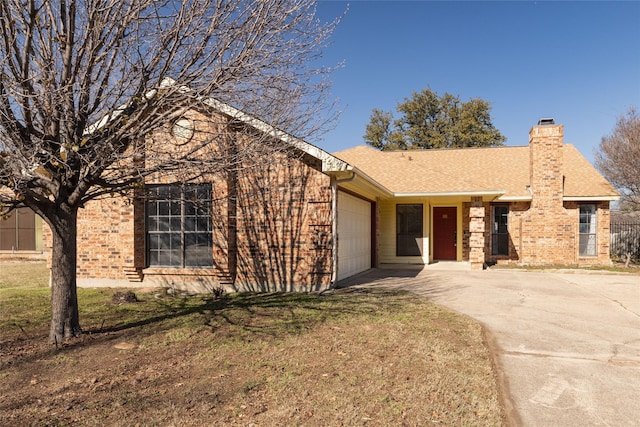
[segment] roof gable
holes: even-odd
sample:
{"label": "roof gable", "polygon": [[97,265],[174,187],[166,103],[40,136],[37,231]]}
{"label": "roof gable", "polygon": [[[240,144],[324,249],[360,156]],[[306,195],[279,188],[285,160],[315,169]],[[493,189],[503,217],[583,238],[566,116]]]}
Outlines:
{"label": "roof gable", "polygon": [[[318,147],[292,135],[273,126],[224,102],[212,97],[196,96],[196,99],[204,105],[229,117],[251,127],[264,134],[277,139],[317,159],[322,162],[322,172],[338,172],[350,170],[350,165]],[[161,87],[172,86],[176,84],[175,80],[167,78],[161,83]],[[185,93],[194,91],[186,86],[180,86],[179,91]]]}
{"label": "roof gable", "polygon": [[[170,89],[182,94],[188,94],[203,106],[209,108],[246,125],[266,135],[277,139],[321,161],[322,167],[322,172],[339,172],[351,170],[351,166],[327,152],[316,146],[279,129],[257,118],[215,98],[199,95],[192,89],[184,85],[180,85],[172,78],[166,77],[160,83],[158,88],[147,91],[144,96],[150,100],[160,91]],[[85,135],[93,133],[113,123],[124,113],[131,103],[127,103],[89,126],[85,131]],[[197,105],[186,108],[197,109]]]}

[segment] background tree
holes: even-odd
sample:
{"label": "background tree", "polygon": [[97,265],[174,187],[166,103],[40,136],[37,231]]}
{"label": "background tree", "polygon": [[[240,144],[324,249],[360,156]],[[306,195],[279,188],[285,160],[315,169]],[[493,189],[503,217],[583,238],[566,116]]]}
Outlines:
{"label": "background tree", "polygon": [[441,96],[427,88],[421,92],[414,92],[411,98],[405,98],[404,102],[397,105],[396,109],[402,116],[394,121],[393,114],[376,109],[372,111],[370,121],[366,128],[364,139],[369,145],[382,150],[401,149],[417,149],[496,146],[502,145],[506,139],[492,124],[490,114],[490,103],[478,98],[463,102],[456,96],[446,93]]}
{"label": "background tree", "polygon": [[619,117],[615,127],[610,135],[602,137],[599,150],[595,155],[595,162],[597,167],[608,180],[617,188],[621,195],[620,203],[623,209],[640,211],[640,117],[635,108],[631,108],[624,116]]}
{"label": "background tree", "polygon": [[[336,23],[322,23],[315,17],[315,2],[311,0],[0,0],[0,209],[5,212],[25,205],[41,216],[52,230],[52,313],[50,340],[56,343],[81,333],[76,292],[76,242],[78,209],[91,200],[117,194],[131,196],[147,177],[157,172],[176,176],[191,164],[206,172],[233,168],[256,156],[247,145],[242,150],[216,151],[214,155],[201,155],[222,137],[215,133],[192,142],[188,149],[174,150],[149,142],[150,134],[176,121],[183,112],[206,97],[214,97],[304,139],[314,139],[331,117],[327,96],[329,68],[313,68]],[[182,174],[181,181],[195,178]]]}

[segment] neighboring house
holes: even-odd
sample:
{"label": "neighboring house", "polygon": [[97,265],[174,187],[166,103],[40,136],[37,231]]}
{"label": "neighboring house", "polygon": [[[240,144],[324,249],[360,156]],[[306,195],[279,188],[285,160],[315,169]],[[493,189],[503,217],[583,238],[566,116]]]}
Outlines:
{"label": "neighboring house", "polygon": [[[529,146],[393,152],[383,152],[360,146],[333,155],[215,100],[208,100],[205,108],[191,111],[178,121],[180,132],[160,132],[157,141],[180,146],[210,120],[222,118],[229,124],[227,131],[232,134],[240,123],[270,137],[270,144],[287,148],[271,152],[261,167],[203,172],[199,182],[180,186],[165,185],[174,178],[158,176],[145,182],[148,197],[131,202],[119,197],[91,202],[80,212],[78,238],[78,285],[90,285],[97,280],[116,286],[139,282],[204,290],[222,287],[234,290],[322,290],[340,280],[384,263],[426,264],[441,261],[467,262],[473,270],[492,263],[593,265],[609,263],[609,203],[619,195],[572,145],[563,145],[562,125],[549,124],[532,127]],[[50,234],[45,233],[45,244],[50,246]]]}
{"label": "neighboring house", "polygon": [[0,217],[0,255],[14,255],[18,254],[31,255],[41,253],[43,249],[42,226],[42,222],[41,218],[28,208],[20,208],[11,212],[5,217]]}

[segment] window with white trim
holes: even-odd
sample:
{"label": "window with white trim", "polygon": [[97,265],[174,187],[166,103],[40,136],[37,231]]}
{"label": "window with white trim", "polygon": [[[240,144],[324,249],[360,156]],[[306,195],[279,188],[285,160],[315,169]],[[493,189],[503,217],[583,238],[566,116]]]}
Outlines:
{"label": "window with white trim", "polygon": [[596,211],[597,213],[596,205],[590,204],[586,205],[580,205],[579,234],[579,256],[597,256],[597,220]]}
{"label": "window with white trim", "polygon": [[194,185],[172,186],[165,185],[151,186],[147,194],[146,211],[147,245],[147,257],[148,265],[152,267],[209,267],[213,266],[212,245],[211,184],[195,184]]}

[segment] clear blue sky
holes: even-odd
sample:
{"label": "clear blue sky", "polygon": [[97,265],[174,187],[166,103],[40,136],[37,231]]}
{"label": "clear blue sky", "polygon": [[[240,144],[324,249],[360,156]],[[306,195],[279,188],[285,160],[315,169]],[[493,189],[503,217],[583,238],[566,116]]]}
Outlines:
{"label": "clear blue sky", "polygon": [[602,136],[610,133],[618,117],[632,106],[640,107],[640,1],[561,2],[541,1],[357,1],[324,1],[319,2],[318,12],[321,19],[330,20],[338,16],[348,7],[348,11],[332,37],[332,45],[325,51],[323,62],[328,65],[344,62],[344,67],[334,73],[332,95],[340,100],[343,112],[336,127],[316,143],[323,149],[332,152],[362,144],[365,127],[374,108],[395,112],[395,106],[413,93],[429,87],[440,94],[448,92],[465,100],[478,97],[491,102],[493,124],[507,137],[506,145],[527,145],[529,129],[542,117],[552,117],[565,126],[565,143],[573,143],[590,162]]}

